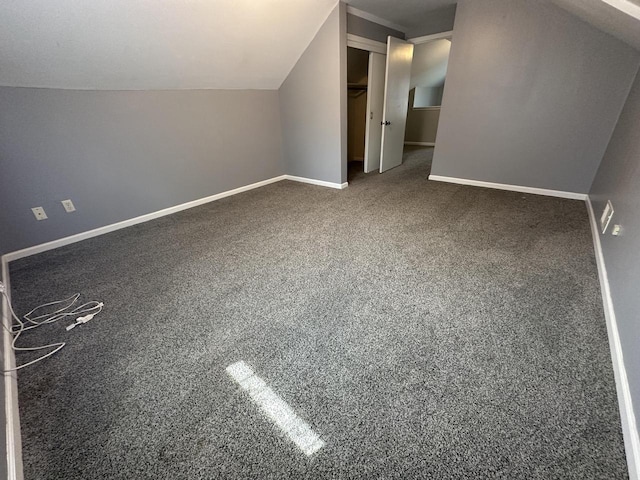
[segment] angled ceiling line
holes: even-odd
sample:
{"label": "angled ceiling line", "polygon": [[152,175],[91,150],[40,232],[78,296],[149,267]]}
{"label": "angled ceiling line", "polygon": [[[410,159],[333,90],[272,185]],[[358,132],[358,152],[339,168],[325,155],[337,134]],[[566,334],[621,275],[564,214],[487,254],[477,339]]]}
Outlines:
{"label": "angled ceiling line", "polygon": [[392,22],[354,7],[347,5],[347,13],[364,19],[387,27],[405,33],[408,29],[408,27]]}

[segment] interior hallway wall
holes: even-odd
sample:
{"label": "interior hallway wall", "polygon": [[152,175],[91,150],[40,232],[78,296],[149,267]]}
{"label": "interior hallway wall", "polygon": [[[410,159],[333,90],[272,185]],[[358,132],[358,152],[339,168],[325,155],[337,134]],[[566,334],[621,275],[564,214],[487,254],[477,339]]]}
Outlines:
{"label": "interior hallway wall", "polygon": [[[0,212],[0,242],[2,254],[100,227],[284,174],[277,91],[208,90],[158,91],[89,91],[0,87],[0,197],[3,207]],[[49,219],[37,222],[30,210],[34,206],[43,206]],[[69,215],[59,201],[70,198],[78,210]]]}
{"label": "interior hallway wall", "polygon": [[340,184],[347,181],[346,159],[347,153],[347,77],[346,50],[346,6],[340,2],[331,13],[283,83],[279,91],[280,116],[282,123],[283,153],[285,168],[287,174]]}
{"label": "interior hallway wall", "polygon": [[405,142],[435,143],[440,113],[440,108],[413,108],[413,102],[416,89],[412,89],[409,94],[409,101],[405,137]]}
{"label": "interior hallway wall", "polygon": [[628,93],[640,60],[638,52],[622,42],[575,17],[551,3],[539,0],[485,0],[481,2],[462,0],[458,5],[432,170],[434,175],[582,193],[588,192]]}
{"label": "interior hallway wall", "polygon": [[[600,236],[622,348],[625,366],[631,392],[637,428],[640,429],[640,302],[637,289],[640,283],[640,177],[640,74],[638,74],[596,176],[590,194],[596,217],[599,218],[607,201],[611,200],[615,210],[611,225],[606,234]],[[622,225],[622,234],[616,237],[611,235],[612,224]]]}

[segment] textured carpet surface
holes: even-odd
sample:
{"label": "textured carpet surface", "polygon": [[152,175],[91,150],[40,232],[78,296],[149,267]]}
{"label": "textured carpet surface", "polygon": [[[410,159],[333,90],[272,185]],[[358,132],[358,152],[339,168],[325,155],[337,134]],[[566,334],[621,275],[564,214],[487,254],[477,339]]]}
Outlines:
{"label": "textured carpet surface", "polygon": [[[19,375],[19,391],[26,479],[175,479],[400,478],[609,479],[627,478],[616,394],[587,213],[583,202],[427,181],[431,150],[409,149],[403,166],[381,175],[352,172],[351,186],[342,191],[285,181],[10,264],[14,303],[21,314],[41,303],[81,292],[84,298],[104,301],[105,309],[94,320],[67,333],[63,322],[24,334],[23,345],[66,339],[66,349]],[[310,458],[300,451],[225,372],[225,367],[242,360],[320,436],[326,444]]]}

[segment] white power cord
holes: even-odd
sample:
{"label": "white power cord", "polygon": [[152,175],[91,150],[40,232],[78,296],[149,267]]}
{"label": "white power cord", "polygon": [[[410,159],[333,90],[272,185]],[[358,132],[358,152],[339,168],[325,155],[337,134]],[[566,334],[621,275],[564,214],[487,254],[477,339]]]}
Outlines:
{"label": "white power cord", "polygon": [[[55,349],[36,359],[11,369],[3,370],[4,373],[18,370],[36,363],[54,354],[63,348],[67,344],[64,342],[54,343],[36,347],[17,347],[16,343],[18,339],[23,332],[46,324],[50,324],[67,317],[77,317],[76,322],[66,327],[67,332],[76,326],[87,322],[94,318],[94,316],[101,312],[104,306],[102,302],[91,301],[73,308],[81,295],[78,293],[66,299],[47,303],[39,306],[33,309],[23,316],[25,323],[17,316],[5,291],[4,285],[0,281],[0,292],[5,298],[12,317],[17,323],[8,328],[3,323],[3,327],[10,332],[14,336],[11,346],[14,351],[34,351],[43,350],[49,348]],[[64,306],[52,312],[44,313],[37,316],[33,317],[34,313],[43,308],[61,304]],[[27,322],[31,325],[26,326]]]}

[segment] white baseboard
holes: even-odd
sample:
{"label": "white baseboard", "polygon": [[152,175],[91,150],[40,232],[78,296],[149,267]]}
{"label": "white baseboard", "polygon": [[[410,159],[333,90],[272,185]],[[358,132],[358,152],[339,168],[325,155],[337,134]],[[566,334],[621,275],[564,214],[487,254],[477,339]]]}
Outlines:
{"label": "white baseboard", "polygon": [[47,251],[84,240],[148,221],[211,202],[286,179],[294,181],[338,189],[343,189],[349,186],[347,182],[341,184],[307,178],[288,175],[282,175],[262,181],[178,205],[154,212],[73,235],[34,246],[8,253],[2,256],[2,260],[7,263],[19,259]]}
{"label": "white baseboard", "polygon": [[435,181],[465,185],[482,187],[540,195],[581,200],[588,200],[588,194],[584,193],[573,192],[553,190],[533,187],[496,183],[467,179],[430,174],[428,178]]}
{"label": "white baseboard", "polygon": [[[91,238],[178,212],[286,179],[294,181],[340,189],[346,188],[348,183],[339,184],[318,180],[287,175],[282,175],[262,181],[147,214],[77,234],[5,254],[0,257],[2,281],[7,289],[7,295],[10,296],[9,262]],[[13,480],[23,480],[23,474],[21,440],[18,404],[17,381],[16,372],[4,375],[6,429],[5,433],[7,446],[7,463],[8,479]],[[3,365],[7,368],[15,368],[15,356],[11,346],[11,334],[3,328]],[[8,329],[12,322],[7,303],[2,296],[2,320]]]}
{"label": "white baseboard", "polygon": [[610,349],[616,385],[617,395],[621,420],[630,480],[640,480],[640,440],[634,413],[632,401],[617,324],[604,257],[601,244],[598,223],[591,201],[588,197],[586,202],[589,215],[603,302]]}
{"label": "white baseboard", "polygon": [[16,251],[6,254],[2,257],[7,263],[22,258],[57,248],[108,233],[124,228],[149,221],[158,218],[224,198],[230,196],[280,181],[285,179],[285,175],[275,177],[231,190],[178,205],[154,212],[73,235]]}
{"label": "white baseboard", "polygon": [[289,175],[285,175],[284,177],[289,180],[299,182],[305,183],[327,187],[337,189],[345,189],[348,185],[348,181],[341,184],[319,180]]}
{"label": "white baseboard", "polygon": [[[596,216],[589,198],[587,194],[551,190],[486,182],[434,175],[430,175],[429,180],[515,191],[519,192],[585,200],[589,214],[601,288],[617,392],[629,472],[630,480],[640,480],[640,442],[620,341],[600,239]],[[1,277],[10,297],[10,283],[8,263],[14,260],[39,253],[107,233],[177,212],[285,179],[333,188],[342,189],[347,187],[348,183],[341,184],[288,175],[283,175],[249,185],[117,223],[7,254],[1,257]],[[7,455],[7,464],[8,480],[23,480],[23,475],[17,387],[17,375],[13,373],[4,375]],[[3,364],[7,369],[15,366],[14,352],[10,347],[11,337],[7,329],[3,329]],[[3,298],[2,305],[2,320],[7,328],[12,324],[7,303]]]}
{"label": "white baseboard", "polygon": [[405,140],[404,145],[417,146],[426,146],[433,147],[435,146],[435,142],[420,142],[410,141],[406,141]]}
{"label": "white baseboard", "polygon": [[[13,372],[4,374],[5,430],[7,476],[8,480],[23,480],[23,474],[20,424],[18,404],[17,372]],[[8,330],[13,323],[8,304],[6,300],[2,295],[2,321],[4,326],[2,339],[3,345],[3,369],[15,368],[15,354],[11,347],[12,337]],[[5,286],[7,297],[11,297],[11,292],[8,263],[3,257],[1,261],[1,274],[2,282]]]}

